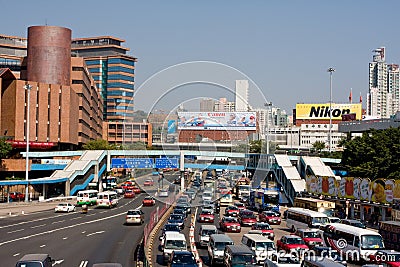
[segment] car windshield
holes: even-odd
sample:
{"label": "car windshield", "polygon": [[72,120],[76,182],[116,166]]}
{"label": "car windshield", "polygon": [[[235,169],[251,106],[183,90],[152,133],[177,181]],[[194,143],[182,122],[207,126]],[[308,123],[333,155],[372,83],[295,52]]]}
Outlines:
{"label": "car windshield", "polygon": [[298,258],[294,257],[284,257],[280,256],[279,258],[278,256],[278,263],[281,264],[300,264],[300,262]]}
{"label": "car windshield", "polygon": [[273,212],[267,212],[266,211],[265,216],[272,217],[278,217],[276,216],[278,215]]}
{"label": "car windshield", "polygon": [[167,240],[165,246],[166,249],[186,249],[186,242],[182,240]]}
{"label": "car windshield", "polygon": [[256,250],[267,250],[272,249],[274,250],[275,248],[275,246],[274,242],[256,242]]}
{"label": "car windshield", "polygon": [[300,238],[295,238],[291,237],[293,238],[287,238],[287,244],[305,244],[303,240]]}
{"label": "car windshield", "polygon": [[234,255],[232,261],[232,263],[237,264],[248,264],[253,262],[253,256],[251,255]]}
{"label": "car windshield", "polygon": [[223,220],[226,222],[233,223],[237,223],[238,222],[237,218],[229,217],[228,217]]}
{"label": "car windshield", "polygon": [[321,224],[325,224],[329,223],[329,219],[326,217],[313,217],[312,219],[312,223],[314,224],[318,223]]}
{"label": "car windshield", "polygon": [[182,255],[183,254],[179,255],[174,255],[174,257],[172,259],[172,263],[177,264],[195,264],[196,262],[195,258],[191,255],[187,254]]}
{"label": "car windshield", "polygon": [[318,233],[319,232],[313,232],[309,231],[311,232],[304,232],[304,237],[307,238],[318,238],[320,237]]}
{"label": "car windshield", "polygon": [[129,211],[128,210],[127,215],[140,215],[139,211]]}
{"label": "car windshield", "polygon": [[171,214],[170,217],[171,220],[182,220],[182,216],[178,214]]}
{"label": "car windshield", "polygon": [[256,224],[254,228],[256,229],[263,230],[270,230],[272,229],[270,225],[268,224]]}
{"label": "car windshield", "polygon": [[164,231],[176,231],[180,232],[180,228],[179,225],[168,225],[168,224],[164,226]]}
{"label": "car windshield", "polygon": [[209,215],[214,213],[210,210],[202,210],[201,213],[203,215]]}
{"label": "car windshield", "polygon": [[206,229],[208,230],[204,230],[201,232],[201,236],[209,236],[213,234],[215,234],[218,232],[215,230],[210,230]]}
{"label": "car windshield", "polygon": [[218,250],[223,250],[225,249],[226,245],[232,245],[233,243],[217,242],[214,244],[214,247]]}
{"label": "car windshield", "polygon": [[364,224],[363,224],[360,222],[352,222],[351,225],[357,227],[361,228],[365,228]]}
{"label": "car windshield", "polygon": [[380,249],[384,248],[384,247],[381,235],[363,235],[361,238],[361,245],[362,249]]}
{"label": "car windshield", "polygon": [[256,216],[253,214],[244,214],[240,217],[247,219],[256,219]]}

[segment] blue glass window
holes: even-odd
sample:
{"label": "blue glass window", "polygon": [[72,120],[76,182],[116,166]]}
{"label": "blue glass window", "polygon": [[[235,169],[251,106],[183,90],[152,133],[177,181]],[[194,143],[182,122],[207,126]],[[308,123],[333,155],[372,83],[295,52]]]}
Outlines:
{"label": "blue glass window", "polygon": [[134,77],[132,77],[120,74],[114,74],[112,75],[108,75],[108,80],[123,80],[130,81],[134,82]]}

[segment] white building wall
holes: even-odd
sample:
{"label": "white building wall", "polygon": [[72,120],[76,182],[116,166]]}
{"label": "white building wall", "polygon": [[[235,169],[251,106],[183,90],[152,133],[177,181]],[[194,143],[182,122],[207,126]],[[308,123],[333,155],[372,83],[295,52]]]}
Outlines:
{"label": "white building wall", "polygon": [[236,80],[235,93],[235,107],[236,111],[248,111],[248,93],[249,85],[248,80]]}

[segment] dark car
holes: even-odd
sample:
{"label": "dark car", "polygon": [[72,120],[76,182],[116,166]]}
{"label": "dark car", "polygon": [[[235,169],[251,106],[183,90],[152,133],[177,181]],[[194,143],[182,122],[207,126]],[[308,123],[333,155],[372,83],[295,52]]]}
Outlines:
{"label": "dark car", "polygon": [[178,251],[176,250],[172,252],[170,260],[168,266],[171,267],[197,267],[198,265],[196,260],[192,252],[186,251]]}
{"label": "dark car", "polygon": [[47,254],[26,254],[16,263],[16,267],[36,266],[45,267],[52,267],[54,260]]}
{"label": "dark car", "polygon": [[186,209],[185,209],[181,207],[177,207],[173,210],[172,214],[178,214],[182,215],[186,218],[187,216]]}
{"label": "dark car", "polygon": [[354,226],[359,228],[366,229],[366,227],[361,221],[352,219],[345,219],[341,220],[341,223],[344,224]]}
{"label": "dark car", "polygon": [[[340,253],[333,249],[329,247],[319,246],[314,246],[313,249],[315,256],[324,258],[328,258],[336,262],[340,263],[345,266],[347,266],[347,263]],[[311,252],[309,255],[313,255]],[[305,256],[308,257],[310,256]]]}

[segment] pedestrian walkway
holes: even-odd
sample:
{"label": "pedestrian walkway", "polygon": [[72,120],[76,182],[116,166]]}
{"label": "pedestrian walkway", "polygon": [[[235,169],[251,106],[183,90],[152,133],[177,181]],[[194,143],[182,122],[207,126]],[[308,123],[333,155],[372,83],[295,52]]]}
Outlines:
{"label": "pedestrian walkway", "polygon": [[[4,218],[9,216],[13,216],[26,215],[41,211],[50,210],[54,209],[58,202],[46,202],[33,201],[29,202],[20,202],[4,203],[0,204],[0,218]],[[75,203],[74,201],[71,202]]]}

